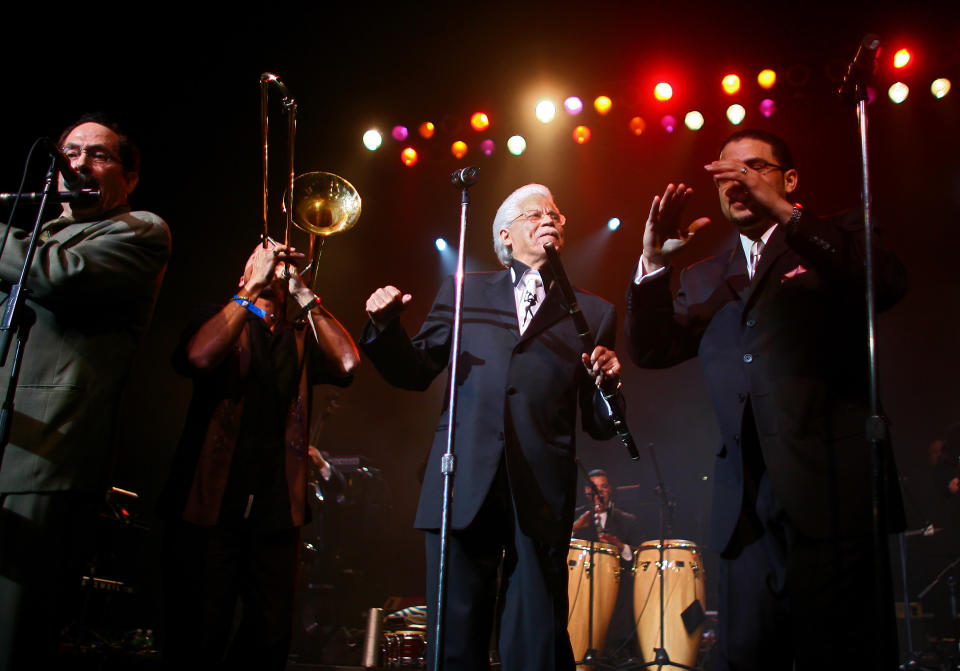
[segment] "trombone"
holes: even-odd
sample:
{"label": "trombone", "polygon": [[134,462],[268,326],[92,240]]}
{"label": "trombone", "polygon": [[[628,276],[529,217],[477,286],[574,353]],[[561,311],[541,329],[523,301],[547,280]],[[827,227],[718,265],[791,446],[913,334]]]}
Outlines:
{"label": "trombone", "polygon": [[328,172],[309,172],[296,176],[294,168],[294,153],[296,130],[297,103],[284,83],[274,73],[263,73],[260,77],[261,101],[261,124],[263,195],[262,211],[263,221],[262,244],[266,246],[269,236],[269,137],[268,91],[271,84],[276,85],[282,96],[282,105],[288,121],[287,137],[288,179],[282,202],[282,209],[285,215],[284,244],[289,245],[293,226],[309,234],[308,264],[301,272],[302,276],[310,273],[309,287],[317,294],[318,288],[318,276],[317,267],[325,238],[353,227],[361,214],[361,199],[355,187],[342,177]]}

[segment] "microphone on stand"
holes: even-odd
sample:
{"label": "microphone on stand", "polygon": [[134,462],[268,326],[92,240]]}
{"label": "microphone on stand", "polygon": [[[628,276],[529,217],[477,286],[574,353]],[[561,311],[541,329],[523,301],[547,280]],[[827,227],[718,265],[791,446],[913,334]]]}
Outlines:
{"label": "microphone on stand", "polygon": [[[84,204],[96,202],[100,196],[100,190],[95,188],[80,188],[70,191],[61,191],[51,195],[51,199],[58,202],[68,202],[74,204]],[[40,203],[46,194],[43,192],[26,192],[21,194],[15,193],[0,193],[0,203],[6,203],[18,200],[25,203]]]}
{"label": "microphone on stand", "polygon": [[475,166],[471,166],[456,170],[451,174],[451,183],[457,188],[468,188],[473,185],[479,180],[480,174],[479,168]]}
{"label": "microphone on stand", "polygon": [[74,169],[70,162],[62,152],[50,138],[42,138],[42,142],[48,153],[53,159],[57,170],[60,174],[67,189],[71,191],[77,191],[90,186],[89,182]]}
{"label": "microphone on stand", "polygon": [[844,101],[854,105],[861,97],[866,98],[866,88],[872,79],[877,70],[880,47],[880,41],[877,35],[870,33],[862,39],[854,58],[849,65],[838,92]]}

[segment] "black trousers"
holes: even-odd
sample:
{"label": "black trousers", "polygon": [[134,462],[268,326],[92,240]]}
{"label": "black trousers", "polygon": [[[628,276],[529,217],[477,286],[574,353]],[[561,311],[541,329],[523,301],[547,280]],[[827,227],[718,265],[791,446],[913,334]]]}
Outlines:
{"label": "black trousers", "polygon": [[242,528],[233,529],[209,528],[179,522],[168,524],[165,530],[163,557],[164,601],[163,661],[166,669],[234,669],[281,670],[285,668],[291,640],[299,542],[299,528],[265,532]]}
{"label": "black trousers", "polygon": [[87,559],[91,559],[95,550],[95,521],[99,503],[95,497],[77,492],[59,491],[0,495],[0,671],[27,669],[52,668],[55,663],[61,631],[79,618],[82,598],[80,583]]}
{"label": "black trousers", "polygon": [[[517,523],[506,472],[503,463],[477,516],[468,528],[451,532],[448,545],[447,592],[444,651],[444,668],[448,671],[470,671],[489,668],[489,647],[493,625],[497,624],[497,646],[503,671],[572,671],[574,663],[567,630],[567,538],[551,545],[527,536]],[[437,581],[439,566],[440,534],[435,531],[426,531],[428,617],[428,639],[433,637],[436,624]],[[432,643],[428,643],[428,660],[433,660]]]}
{"label": "black trousers", "polygon": [[883,600],[889,611],[884,632],[875,632],[873,543],[869,528],[859,537],[836,539],[813,539],[801,533],[791,522],[778,502],[766,473],[746,473],[745,503],[735,537],[721,556],[719,576],[718,668],[733,671],[820,671],[832,669],[897,669],[897,643],[891,587],[886,576],[888,597]]}

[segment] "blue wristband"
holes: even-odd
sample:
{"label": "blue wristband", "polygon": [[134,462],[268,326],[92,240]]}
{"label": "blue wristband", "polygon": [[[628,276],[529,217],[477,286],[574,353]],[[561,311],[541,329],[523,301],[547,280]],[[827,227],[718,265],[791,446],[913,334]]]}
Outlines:
{"label": "blue wristband", "polygon": [[255,315],[262,319],[266,314],[265,310],[258,307],[251,301],[238,295],[234,295],[231,300]]}

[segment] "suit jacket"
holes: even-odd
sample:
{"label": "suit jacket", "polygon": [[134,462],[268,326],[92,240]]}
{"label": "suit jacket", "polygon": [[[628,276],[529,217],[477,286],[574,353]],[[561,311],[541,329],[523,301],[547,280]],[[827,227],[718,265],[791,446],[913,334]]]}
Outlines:
{"label": "suit jacket", "polygon": [[[612,505],[608,511],[606,523],[602,532],[614,536],[624,543],[632,548],[638,547],[644,538],[637,517]],[[574,538],[589,541],[595,541],[599,540],[595,523],[592,521],[587,527],[573,533]],[[576,508],[573,519],[577,519],[583,514],[593,509],[592,504]]]}
{"label": "suit jacket", "polygon": [[[760,449],[776,496],[795,525],[808,536],[823,538],[869,533],[871,510],[871,463],[864,425],[869,413],[865,316],[863,222],[853,215],[824,220],[805,212],[794,228],[778,226],[767,243],[752,282],[748,279],[744,254],[738,240],[731,251],[689,267],[681,274],[681,290],[671,302],[669,273],[629,287],[627,331],[631,358],[642,367],[666,367],[698,355],[722,432],[713,482],[714,518],[711,543],[718,552],[725,548],[737,524],[744,489],[741,441],[748,402],[751,407]],[[875,252],[878,308],[890,306],[904,294],[906,283],[903,266],[893,254],[878,247]],[[903,513],[893,465],[888,451],[891,521],[898,522]]]}
{"label": "suit jacket", "polygon": [[[0,493],[98,488],[109,466],[113,425],[123,383],[138,343],[149,322],[170,251],[170,235],[166,224],[157,215],[123,208],[107,214],[99,221],[76,221],[65,217],[43,224],[27,286],[30,292],[26,305],[37,316],[26,342],[15,400],[11,437],[0,467]],[[5,302],[11,284],[17,281],[29,238],[28,232],[12,229],[0,261],[0,298]],[[12,348],[0,377],[7,379],[13,355]],[[0,391],[0,402],[4,401],[5,389]]]}
{"label": "suit jacket", "polygon": [[[522,337],[519,332],[513,287],[509,270],[501,272],[467,274],[464,287],[455,453],[457,461],[452,509],[452,527],[461,530],[470,524],[484,500],[504,454],[520,527],[528,534],[550,543],[564,542],[569,536],[575,497],[576,471],[574,459],[577,404],[581,407],[584,429],[600,440],[614,434],[607,407],[580,363],[581,348],[572,320],[567,318],[558,287],[553,285]],[[378,335],[369,323],[361,339],[361,346],[387,382],[405,389],[423,390],[449,364],[455,291],[453,278],[446,279],[419,333],[411,341],[396,320]],[[443,479],[439,465],[445,449],[448,423],[448,389],[426,467],[415,524],[418,529],[440,528]],[[617,318],[612,304],[578,289],[578,303],[591,328],[594,343],[613,348]]]}

